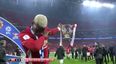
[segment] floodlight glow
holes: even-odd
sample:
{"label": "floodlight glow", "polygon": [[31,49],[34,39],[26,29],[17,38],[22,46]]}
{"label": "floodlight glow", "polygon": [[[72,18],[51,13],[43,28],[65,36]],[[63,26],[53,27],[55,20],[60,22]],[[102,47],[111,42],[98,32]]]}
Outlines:
{"label": "floodlight glow", "polygon": [[85,0],[87,1],[83,1],[82,5],[88,7],[92,7],[99,8],[103,7],[110,8],[114,8],[115,6],[115,5],[108,3],[101,3],[97,1],[91,1]]}
{"label": "floodlight glow", "polygon": [[112,4],[107,3],[103,3],[102,6],[105,7],[110,8],[114,8],[114,5]]}
{"label": "floodlight glow", "polygon": [[94,7],[99,8],[103,6],[98,2],[94,1],[93,1],[90,2],[90,7]]}
{"label": "floodlight glow", "polygon": [[94,1],[84,1],[82,4],[85,6],[90,7],[94,7],[99,8],[103,6],[98,2]]}
{"label": "floodlight glow", "polygon": [[88,1],[84,1],[82,4],[85,6],[90,6],[90,2]]}

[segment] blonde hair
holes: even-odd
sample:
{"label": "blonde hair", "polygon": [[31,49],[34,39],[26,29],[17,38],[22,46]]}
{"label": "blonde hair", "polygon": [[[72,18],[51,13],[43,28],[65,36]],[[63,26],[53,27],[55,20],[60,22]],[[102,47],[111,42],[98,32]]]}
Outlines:
{"label": "blonde hair", "polygon": [[48,21],[47,17],[46,16],[42,14],[39,14],[35,16],[33,21],[35,21],[33,22],[39,25],[39,26],[44,28],[47,27]]}

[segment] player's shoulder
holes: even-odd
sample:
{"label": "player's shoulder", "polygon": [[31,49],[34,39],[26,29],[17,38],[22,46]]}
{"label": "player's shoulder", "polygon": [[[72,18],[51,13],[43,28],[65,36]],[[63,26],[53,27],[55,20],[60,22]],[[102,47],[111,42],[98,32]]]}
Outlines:
{"label": "player's shoulder", "polygon": [[20,32],[21,33],[29,33],[30,31],[30,27],[25,27],[27,28]]}
{"label": "player's shoulder", "polygon": [[30,27],[27,27],[27,28],[20,32],[19,35],[19,36],[23,36],[27,34],[27,36],[30,32]]}

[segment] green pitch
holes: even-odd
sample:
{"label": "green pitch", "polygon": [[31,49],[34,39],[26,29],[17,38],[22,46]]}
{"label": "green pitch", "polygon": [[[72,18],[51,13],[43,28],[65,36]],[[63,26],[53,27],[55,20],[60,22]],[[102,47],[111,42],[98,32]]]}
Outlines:
{"label": "green pitch", "polygon": [[[64,64],[95,64],[95,62],[96,61],[92,60],[86,62],[82,60],[78,59],[69,59],[65,58],[64,60]],[[59,64],[58,61],[59,60],[56,60],[50,63],[51,64]],[[50,53],[50,57],[54,58],[53,57],[55,58],[54,55],[54,53]],[[108,64],[112,64],[110,61]]]}
{"label": "green pitch", "polygon": [[[65,59],[64,62],[64,64],[95,64],[95,62],[91,60],[92,61],[88,61],[86,62],[81,60],[75,59],[77,60],[73,59]],[[50,63],[51,64],[59,64],[58,61],[59,60],[56,60]]]}

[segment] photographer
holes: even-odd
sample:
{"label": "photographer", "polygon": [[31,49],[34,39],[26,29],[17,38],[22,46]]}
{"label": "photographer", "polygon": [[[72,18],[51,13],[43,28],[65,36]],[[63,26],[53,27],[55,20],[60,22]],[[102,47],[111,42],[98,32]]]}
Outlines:
{"label": "photographer", "polygon": [[4,40],[0,41],[0,64],[6,64],[5,59],[6,54],[5,56],[5,50],[4,45],[6,44]]}

